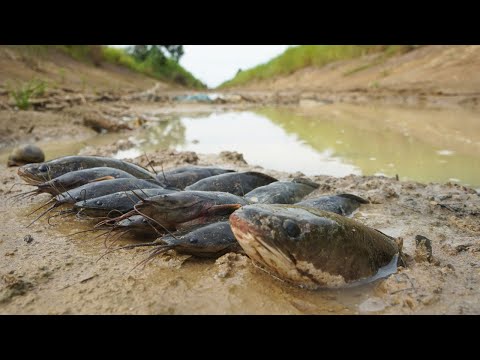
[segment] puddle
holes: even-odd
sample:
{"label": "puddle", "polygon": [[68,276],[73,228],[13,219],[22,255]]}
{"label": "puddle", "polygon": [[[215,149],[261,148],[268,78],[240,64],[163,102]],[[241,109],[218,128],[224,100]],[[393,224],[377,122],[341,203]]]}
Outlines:
{"label": "puddle", "polygon": [[[423,182],[454,182],[476,188],[480,188],[480,125],[477,114],[448,110],[407,109],[332,104],[313,109],[297,108],[265,108],[252,111],[225,111],[210,113],[190,114],[182,112],[175,114],[150,114],[146,127],[127,134],[111,134],[101,135],[82,141],[39,142],[48,158],[76,154],[86,146],[99,146],[111,144],[120,139],[128,139],[135,145],[131,148],[120,150],[113,156],[120,159],[131,158],[160,149],[171,149],[204,153],[218,153],[222,151],[238,151],[250,165],[286,172],[301,172],[307,175],[328,175],[340,177],[351,174],[362,175],[379,175]],[[9,151],[5,149],[0,152],[0,161],[6,161]],[[464,121],[460,130],[458,125],[459,117]]]}
{"label": "puddle", "polygon": [[[193,151],[201,153],[218,153],[222,151],[236,151],[242,153],[249,164],[280,171],[293,172],[299,171],[307,175],[345,176],[350,174],[363,175],[379,175],[394,177],[398,174],[400,180],[412,180],[426,183],[454,181],[464,185],[478,187],[480,183],[480,156],[476,155],[475,141],[459,141],[458,150],[450,146],[446,148],[443,140],[422,136],[431,128],[421,129],[414,137],[391,127],[391,118],[384,127],[379,126],[385,110],[359,108],[364,112],[356,119],[354,114],[335,109],[335,105],[331,105],[330,112],[305,115],[296,110],[280,109],[261,109],[257,111],[223,112],[193,116],[179,115],[164,121],[152,122],[146,131],[139,133],[135,138],[137,146],[131,149],[119,151],[114,157],[121,158],[130,158],[162,148],[170,148],[183,151]],[[403,112],[397,109],[391,117],[398,113],[399,123],[403,129],[406,119],[418,117],[427,125],[439,116],[438,112],[423,110]],[[480,125],[473,135],[480,138]]]}

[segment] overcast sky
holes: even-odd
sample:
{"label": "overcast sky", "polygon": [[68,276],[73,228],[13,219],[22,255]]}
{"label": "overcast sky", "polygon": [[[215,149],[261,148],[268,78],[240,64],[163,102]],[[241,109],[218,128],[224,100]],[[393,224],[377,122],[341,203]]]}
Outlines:
{"label": "overcast sky", "polygon": [[268,61],[281,53],[288,48],[288,45],[184,45],[184,54],[179,63],[183,66],[195,76],[210,87],[214,87],[231,78],[237,73],[238,69],[244,70]]}
{"label": "overcast sky", "polygon": [[[231,78],[237,73],[238,69],[244,70],[268,61],[274,57],[280,54],[290,46],[288,45],[184,45],[184,54],[179,63],[209,87],[214,87]],[[111,45],[117,47],[124,47],[128,45]]]}

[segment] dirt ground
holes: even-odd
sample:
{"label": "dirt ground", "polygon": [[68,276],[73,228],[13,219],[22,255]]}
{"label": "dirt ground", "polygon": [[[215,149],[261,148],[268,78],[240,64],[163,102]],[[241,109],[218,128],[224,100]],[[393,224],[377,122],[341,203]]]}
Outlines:
{"label": "dirt ground", "polygon": [[[467,69],[470,63],[476,64],[477,47],[457,47],[462,55],[449,62],[433,62],[433,54],[447,58],[452,52],[451,47],[428,47],[405,55],[391,76],[398,76],[396,84],[382,90],[356,90],[352,87],[323,89],[339,77],[326,78],[324,85],[309,68],[298,76],[312,77],[312,88],[305,88],[293,78],[272,83],[270,87],[230,90],[231,100],[210,104],[178,104],[171,99],[181,91],[143,78],[137,84],[131,74],[121,80],[135,84],[113,95],[107,83],[102,94],[86,95],[78,89],[73,93],[58,89],[30,111],[17,111],[0,88],[0,216],[3,221],[0,233],[0,314],[480,314],[480,195],[474,190],[454,183],[428,184],[398,181],[394,178],[353,175],[341,178],[326,176],[311,176],[321,187],[307,197],[347,192],[369,199],[371,204],[363,205],[354,215],[354,219],[402,240],[407,267],[400,267],[395,274],[370,284],[348,289],[310,291],[295,287],[272,277],[257,267],[244,255],[229,253],[217,259],[198,259],[170,252],[152,261],[145,267],[132,268],[148,255],[144,250],[119,251],[102,257],[106,250],[103,237],[95,238],[96,233],[71,234],[92,228],[94,222],[69,218],[52,218],[50,224],[43,219],[28,227],[34,216],[28,214],[48,199],[46,195],[14,202],[11,196],[30,190],[29,186],[15,184],[20,182],[15,169],[5,167],[9,149],[14,145],[31,141],[42,146],[48,158],[63,155],[65,151],[108,156],[122,148],[130,135],[156,113],[188,113],[249,108],[264,104],[299,106],[307,113],[314,107],[330,101],[399,103],[413,105],[468,107],[476,101],[462,102],[461,98],[473,99],[476,84],[473,75],[453,81],[446,75],[440,78],[438,87],[425,85],[431,69]],[[298,174],[282,173],[249,165],[237,153],[199,154],[189,152],[159,151],[148,155],[156,170],[188,164],[217,165],[238,170],[258,170],[281,179],[288,179]],[[418,73],[417,82],[401,87],[401,70],[414,61],[426,71]],[[431,239],[433,259],[429,259],[415,246],[417,234]],[[26,79],[34,73],[13,67],[0,74],[0,81],[18,73]],[[426,135],[442,138],[430,122],[423,127]],[[40,67],[56,74],[58,61]],[[92,77],[100,84],[106,75],[97,69]],[[2,62],[12,64],[11,54],[0,55],[0,70]],[[416,127],[414,123],[403,121],[398,131]],[[131,160],[146,166],[148,161],[144,156]],[[118,244],[133,243],[140,240],[125,237]],[[453,132],[455,119],[446,120]],[[469,118],[472,127],[476,127],[474,118]],[[462,142],[458,135],[450,141]],[[344,64],[344,69],[351,69],[352,64]],[[461,82],[469,85],[460,91]],[[349,76],[367,76],[359,72]]]}

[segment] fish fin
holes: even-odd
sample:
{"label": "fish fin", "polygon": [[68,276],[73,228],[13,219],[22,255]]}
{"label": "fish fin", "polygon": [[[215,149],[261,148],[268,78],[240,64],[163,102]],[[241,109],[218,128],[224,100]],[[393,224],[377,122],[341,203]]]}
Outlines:
{"label": "fish fin", "polygon": [[214,205],[209,208],[207,212],[208,214],[215,213],[215,214],[222,213],[229,214],[243,206],[242,204],[222,204],[220,205]]}
{"label": "fish fin", "polygon": [[344,194],[337,194],[336,196],[342,197],[345,198],[356,201],[362,204],[367,204],[371,202],[367,200],[355,195],[346,193]]}
{"label": "fish fin", "polygon": [[374,229],[374,230],[390,239],[395,241],[396,243],[396,239],[393,237],[384,233],[377,229]]}
{"label": "fish fin", "polygon": [[305,177],[295,177],[292,181],[293,183],[297,183],[302,184],[315,188],[319,188],[320,185],[309,179]]}

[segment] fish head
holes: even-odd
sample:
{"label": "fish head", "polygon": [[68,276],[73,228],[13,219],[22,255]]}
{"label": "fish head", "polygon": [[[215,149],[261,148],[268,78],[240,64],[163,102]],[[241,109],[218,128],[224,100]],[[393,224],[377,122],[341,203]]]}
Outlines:
{"label": "fish head", "polygon": [[299,284],[304,287],[311,288],[326,286],[342,286],[346,281],[340,273],[330,270],[339,266],[331,266],[328,262],[340,260],[338,249],[342,250],[342,240],[345,236],[344,227],[337,215],[326,212],[312,212],[308,209],[291,205],[274,205],[256,204],[245,206],[233,213],[230,217],[231,228],[240,245],[249,257],[270,273],[279,278]]}
{"label": "fish head", "polygon": [[45,163],[33,163],[27,164],[22,166],[18,168],[17,173],[22,179],[28,183],[33,184],[50,180],[49,174],[50,170],[50,166]]}

